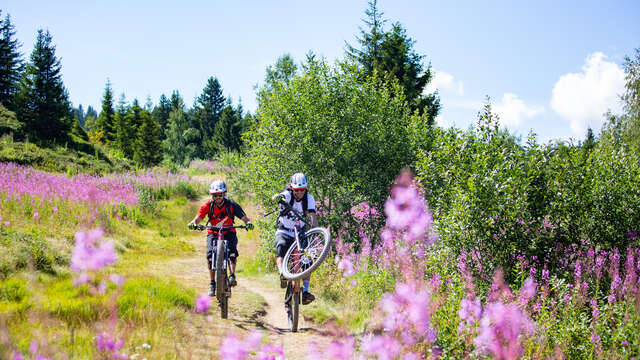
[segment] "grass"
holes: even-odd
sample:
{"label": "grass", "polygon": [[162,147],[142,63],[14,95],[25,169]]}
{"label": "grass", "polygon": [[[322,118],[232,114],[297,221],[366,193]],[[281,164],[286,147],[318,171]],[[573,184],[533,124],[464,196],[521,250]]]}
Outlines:
{"label": "grass", "polygon": [[[0,337],[9,340],[0,342],[0,358],[15,351],[28,354],[31,341],[37,340],[43,353],[70,358],[96,358],[95,334],[105,331],[125,341],[123,352],[143,358],[165,359],[215,357],[221,340],[231,327],[241,334],[260,324],[260,317],[266,313],[266,301],[261,296],[242,287],[235,288],[229,311],[234,323],[218,321],[218,309],[214,304],[205,315],[194,313],[195,298],[202,290],[207,277],[200,241],[205,234],[190,232],[186,226],[208,196],[204,190],[198,201],[192,201],[193,193],[171,192],[171,198],[154,202],[153,211],[144,212],[136,207],[128,220],[110,217],[103,241],[114,241],[119,258],[115,264],[94,275],[93,286],[73,286],[73,275],[69,266],[75,231],[80,230],[74,221],[64,221],[64,216],[72,216],[61,210],[62,221],[50,224],[44,219],[39,223],[20,216],[20,211],[7,212],[9,205],[3,204],[4,218],[0,224],[0,240],[3,250],[0,254]],[[259,275],[263,270],[253,259],[260,242],[260,232],[240,230],[240,255],[238,267],[240,277]],[[319,300],[305,312],[317,319],[334,318],[335,314],[332,303]],[[230,191],[230,197],[242,204],[249,217],[256,220],[256,210],[247,194],[234,194]],[[114,273],[123,276],[126,280],[121,290],[109,281],[109,275]],[[195,181],[206,183],[215,177],[226,179],[226,173],[205,174]],[[102,280],[109,284],[104,293],[98,293],[96,287]],[[113,321],[116,312],[119,320]]]}
{"label": "grass", "polygon": [[23,165],[30,165],[37,169],[51,172],[66,173],[71,175],[82,172],[104,174],[115,171],[124,171],[133,169],[134,165],[131,161],[111,156],[100,146],[93,145],[79,138],[75,138],[63,145],[54,145],[50,147],[41,147],[31,142],[15,142],[10,136],[2,136],[0,140],[0,162],[12,162]]}

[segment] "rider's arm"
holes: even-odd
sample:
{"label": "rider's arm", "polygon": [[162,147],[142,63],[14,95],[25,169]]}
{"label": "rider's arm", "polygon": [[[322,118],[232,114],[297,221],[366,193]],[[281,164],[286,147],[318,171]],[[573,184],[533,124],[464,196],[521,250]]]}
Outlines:
{"label": "rider's arm", "polygon": [[310,218],[312,227],[316,227],[320,226],[318,224],[317,217],[315,211],[309,212],[308,210],[307,215]]}
{"label": "rider's arm", "polygon": [[314,198],[311,194],[307,194],[308,198],[308,209],[307,207],[306,215],[310,218],[312,227],[317,227],[319,226],[315,209],[316,209],[316,203]]}
{"label": "rider's arm", "polygon": [[197,214],[193,220],[190,222],[197,225],[202,220],[207,216],[208,216],[209,206],[209,201],[208,201],[203,205],[201,206]]}

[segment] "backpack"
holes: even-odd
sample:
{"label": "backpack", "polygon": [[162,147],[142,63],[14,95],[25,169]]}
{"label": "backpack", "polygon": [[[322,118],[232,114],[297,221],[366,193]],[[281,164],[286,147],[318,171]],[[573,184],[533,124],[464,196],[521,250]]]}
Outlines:
{"label": "backpack", "polygon": [[213,198],[210,202],[209,211],[208,213],[209,221],[213,226],[213,223],[211,223],[211,219],[216,219],[220,222],[226,216],[230,218],[234,217],[233,216],[233,207],[230,200],[229,199],[225,199],[224,211],[225,211],[223,215],[226,215],[218,218],[214,218],[214,213],[213,209],[214,205],[214,201]]}

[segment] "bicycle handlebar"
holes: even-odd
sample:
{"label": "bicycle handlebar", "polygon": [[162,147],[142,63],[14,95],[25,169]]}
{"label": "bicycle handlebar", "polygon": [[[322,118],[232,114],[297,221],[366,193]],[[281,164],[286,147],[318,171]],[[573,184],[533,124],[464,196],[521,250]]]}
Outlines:
{"label": "bicycle handlebar", "polygon": [[244,229],[248,228],[245,226],[247,225],[227,226],[222,226],[202,225],[197,225],[195,229],[193,230],[197,230],[202,231],[206,229],[221,231],[237,228]]}
{"label": "bicycle handlebar", "polygon": [[288,203],[281,199],[278,203],[282,205],[287,209],[289,210],[289,212],[294,214],[294,216],[304,223],[309,226],[311,226],[312,225],[308,223],[303,216],[302,216]]}

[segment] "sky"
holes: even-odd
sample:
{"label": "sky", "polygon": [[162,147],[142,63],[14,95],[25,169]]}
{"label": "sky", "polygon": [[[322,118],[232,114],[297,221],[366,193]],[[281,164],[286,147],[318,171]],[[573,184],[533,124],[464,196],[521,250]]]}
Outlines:
{"label": "sky", "polygon": [[[263,84],[266,68],[287,52],[300,64],[309,50],[331,62],[344,58],[346,42],[356,46],[368,4],[368,0],[282,1],[119,1],[99,2],[81,1],[5,0],[0,7],[3,16],[10,14],[25,60],[31,54],[38,29],[49,30],[61,62],[63,81],[74,106],[91,106],[99,111],[106,82],[110,81],[117,101],[123,93],[129,103],[135,98],[143,104],[149,99],[156,105],[161,94],[168,96],[177,89],[189,107],[202,91],[209,76],[218,78],[226,97],[250,112],[257,110],[256,87]],[[624,90],[624,56],[632,57],[640,46],[640,0],[615,1],[570,0],[564,1],[442,1],[378,0],[378,7],[387,21],[386,30],[395,22],[400,22],[414,42],[414,50],[436,74],[426,92],[438,91],[443,109],[436,120],[442,126],[466,129],[473,124],[488,97],[504,128],[524,139],[532,131],[542,143],[555,139],[582,140],[589,126],[598,134],[606,111],[619,113],[621,109],[620,95]]]}

